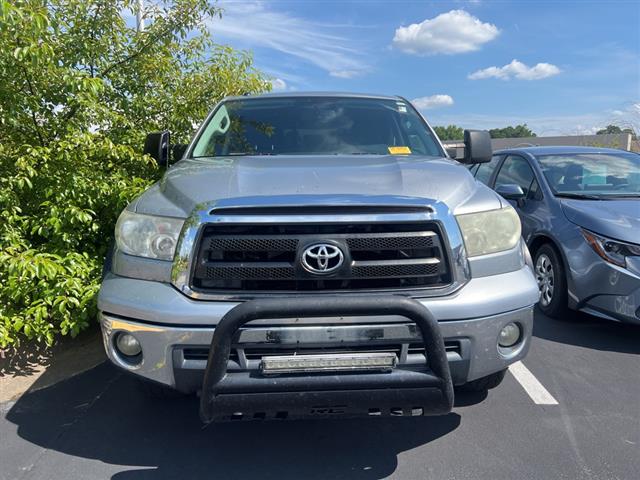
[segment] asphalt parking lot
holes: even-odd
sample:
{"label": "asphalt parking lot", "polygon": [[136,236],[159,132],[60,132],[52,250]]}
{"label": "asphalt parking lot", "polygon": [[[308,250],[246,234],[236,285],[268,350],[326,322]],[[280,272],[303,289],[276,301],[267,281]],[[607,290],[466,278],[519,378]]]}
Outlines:
{"label": "asphalt parking lot", "polygon": [[582,314],[573,322],[557,322],[537,313],[531,351],[522,368],[507,376],[502,385],[483,398],[473,395],[458,395],[453,413],[443,417],[218,424],[203,429],[198,417],[197,398],[186,398],[157,403],[149,402],[139,390],[134,380],[106,363],[61,383],[23,396],[17,402],[0,405],[0,479],[119,479],[175,478],[372,479],[391,478],[416,479],[640,479],[640,328],[601,321]]}

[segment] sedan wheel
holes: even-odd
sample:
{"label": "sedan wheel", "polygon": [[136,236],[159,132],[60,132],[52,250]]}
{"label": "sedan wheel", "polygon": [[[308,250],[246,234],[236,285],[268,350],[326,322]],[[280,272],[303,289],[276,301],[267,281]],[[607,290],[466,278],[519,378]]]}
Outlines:
{"label": "sedan wheel", "polygon": [[540,304],[544,307],[549,306],[553,299],[554,287],[554,271],[552,261],[546,254],[542,253],[537,257],[536,261],[535,270],[536,278],[540,292]]}
{"label": "sedan wheel", "polygon": [[534,258],[534,273],[540,293],[539,304],[539,308],[547,315],[557,319],[568,320],[571,316],[568,309],[567,294],[567,281],[565,275],[565,269],[560,255],[556,249],[550,244],[544,244],[536,250]]}

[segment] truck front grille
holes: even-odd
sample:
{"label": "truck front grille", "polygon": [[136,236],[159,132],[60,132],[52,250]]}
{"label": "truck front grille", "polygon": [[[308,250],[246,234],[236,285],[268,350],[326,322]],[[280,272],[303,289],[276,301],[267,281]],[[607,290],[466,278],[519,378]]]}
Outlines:
{"label": "truck front grille", "polygon": [[[191,289],[208,293],[223,292],[305,291],[316,290],[333,291],[432,288],[446,286],[451,282],[451,275],[439,225],[434,222],[414,222],[410,223],[336,224],[285,224],[277,225],[209,224],[204,226],[199,242],[191,280]],[[311,245],[325,242],[338,246],[343,253],[345,261],[341,268],[327,276],[311,273],[302,267],[301,256],[305,249]]]}

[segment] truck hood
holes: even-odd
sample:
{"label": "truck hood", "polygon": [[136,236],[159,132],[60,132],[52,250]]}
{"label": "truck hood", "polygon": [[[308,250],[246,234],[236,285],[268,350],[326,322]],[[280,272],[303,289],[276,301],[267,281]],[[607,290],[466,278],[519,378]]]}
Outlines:
{"label": "truck hood", "polygon": [[609,200],[594,200],[562,199],[561,204],[566,217],[572,222],[584,228],[608,237],[631,243],[639,243],[640,235],[640,200],[631,199]]}
{"label": "truck hood", "polygon": [[182,160],[170,169],[161,181],[140,197],[132,208],[141,213],[187,217],[194,209],[206,204],[222,207],[245,206],[262,206],[339,205],[412,203],[425,205],[437,201],[445,203],[451,210],[463,206],[465,201],[478,193],[485,205],[476,206],[475,211],[501,207],[500,199],[488,189],[480,187],[465,167],[451,160],[427,157],[380,155],[309,156],[251,156]]}

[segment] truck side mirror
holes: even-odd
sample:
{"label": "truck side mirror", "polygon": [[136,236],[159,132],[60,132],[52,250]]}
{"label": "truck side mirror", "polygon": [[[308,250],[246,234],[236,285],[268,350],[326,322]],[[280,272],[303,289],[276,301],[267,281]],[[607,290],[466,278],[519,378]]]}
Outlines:
{"label": "truck side mirror", "polygon": [[464,136],[465,152],[464,159],[458,160],[465,164],[486,163],[491,162],[492,156],[492,151],[491,138],[488,131],[478,130],[464,130]]}
{"label": "truck side mirror", "polygon": [[185,144],[175,144],[172,148],[172,160],[175,162],[179,161],[184,155],[189,145]]}
{"label": "truck side mirror", "polygon": [[448,156],[453,159],[458,159],[457,147],[453,146],[450,146],[445,148],[446,151]]}
{"label": "truck side mirror", "polygon": [[161,132],[156,132],[148,134],[145,140],[143,153],[149,155],[156,160],[159,166],[167,167],[169,163],[169,154],[170,132],[166,130]]}

